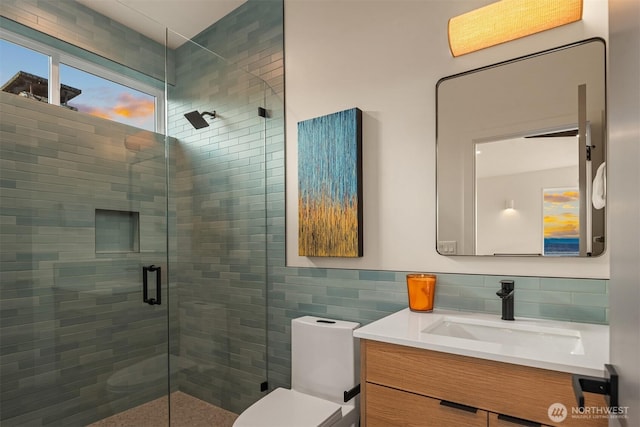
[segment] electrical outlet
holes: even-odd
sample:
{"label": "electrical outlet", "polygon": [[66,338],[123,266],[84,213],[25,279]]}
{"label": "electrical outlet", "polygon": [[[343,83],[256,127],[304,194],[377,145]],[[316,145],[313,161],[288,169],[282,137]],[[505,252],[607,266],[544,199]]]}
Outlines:
{"label": "electrical outlet", "polygon": [[457,242],[455,241],[438,241],[438,252],[443,255],[455,255],[457,252]]}

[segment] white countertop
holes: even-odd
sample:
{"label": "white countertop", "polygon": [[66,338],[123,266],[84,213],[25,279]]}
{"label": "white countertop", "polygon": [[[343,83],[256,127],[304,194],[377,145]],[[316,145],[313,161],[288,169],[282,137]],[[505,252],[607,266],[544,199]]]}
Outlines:
{"label": "white countertop", "polygon": [[[354,330],[354,336],[360,338],[412,347],[521,365],[564,372],[601,377],[604,375],[604,364],[609,362],[609,326],[601,325],[515,317],[516,321],[502,321],[497,314],[475,313],[437,309],[430,313],[411,312],[408,308]],[[506,329],[515,324],[518,327],[536,327],[570,329],[579,332],[585,354],[572,354],[568,352],[560,352],[553,348],[541,348],[529,346],[490,342],[432,334],[424,331],[444,320],[448,316],[476,321],[504,322]]]}

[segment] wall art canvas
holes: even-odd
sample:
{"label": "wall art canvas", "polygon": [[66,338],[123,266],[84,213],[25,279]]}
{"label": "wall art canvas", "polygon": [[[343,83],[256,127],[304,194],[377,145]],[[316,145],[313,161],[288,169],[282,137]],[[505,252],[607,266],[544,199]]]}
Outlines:
{"label": "wall art canvas", "polygon": [[362,112],[357,107],[347,110],[299,122],[298,127],[298,251],[300,256],[317,257],[361,257],[363,253],[362,218]]}
{"label": "wall art canvas", "polygon": [[579,255],[579,190],[576,188],[557,188],[553,189],[543,189],[543,254],[546,256],[556,256]]}

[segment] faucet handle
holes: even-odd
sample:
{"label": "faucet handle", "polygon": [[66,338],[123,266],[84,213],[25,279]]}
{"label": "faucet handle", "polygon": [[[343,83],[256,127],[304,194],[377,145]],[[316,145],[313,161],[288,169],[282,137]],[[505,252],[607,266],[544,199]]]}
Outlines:
{"label": "faucet handle", "polygon": [[505,290],[501,290],[496,292],[496,295],[503,299],[508,298],[512,296],[514,292],[513,288],[512,290],[509,291]]}
{"label": "faucet handle", "polygon": [[512,280],[502,280],[500,281],[501,285],[501,290],[497,292],[496,291],[496,295],[503,299],[508,298],[512,296],[514,292],[514,281]]}

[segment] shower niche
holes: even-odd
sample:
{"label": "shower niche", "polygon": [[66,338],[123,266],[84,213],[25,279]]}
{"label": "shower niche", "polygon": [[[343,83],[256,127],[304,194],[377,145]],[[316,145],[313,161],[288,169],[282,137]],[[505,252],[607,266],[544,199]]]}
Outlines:
{"label": "shower niche", "polygon": [[139,238],[140,234],[139,227],[140,221],[139,216],[139,212],[95,209],[95,249],[96,253],[135,253],[140,252]]}

